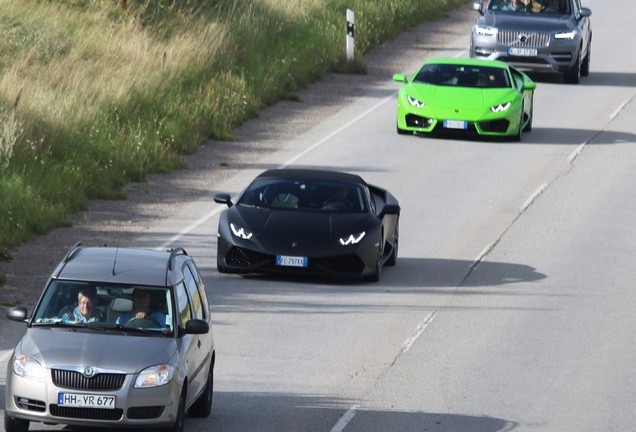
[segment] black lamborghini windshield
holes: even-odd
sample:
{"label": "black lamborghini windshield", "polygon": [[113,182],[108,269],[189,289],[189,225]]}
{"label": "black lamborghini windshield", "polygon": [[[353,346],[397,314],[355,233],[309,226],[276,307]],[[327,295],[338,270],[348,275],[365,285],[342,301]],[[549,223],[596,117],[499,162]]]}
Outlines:
{"label": "black lamborghini windshield", "polygon": [[237,204],[241,205],[280,210],[300,210],[345,213],[363,213],[368,211],[368,201],[364,186],[358,184],[319,180],[313,180],[309,181],[288,179],[268,179],[256,179],[242,195]]}

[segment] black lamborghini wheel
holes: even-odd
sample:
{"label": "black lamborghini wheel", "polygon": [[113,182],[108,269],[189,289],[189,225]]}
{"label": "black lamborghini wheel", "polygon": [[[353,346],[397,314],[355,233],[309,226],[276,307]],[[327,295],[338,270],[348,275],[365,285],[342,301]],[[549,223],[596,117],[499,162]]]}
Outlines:
{"label": "black lamborghini wheel", "polygon": [[397,223],[396,221],[396,224],[394,236],[394,245],[393,250],[390,257],[388,259],[386,263],[387,266],[395,266],[397,262],[398,253],[399,237],[399,218]]}
{"label": "black lamborghini wheel", "polygon": [[370,279],[373,282],[378,282],[381,277],[383,261],[383,252],[384,244],[383,239],[384,237],[382,232],[378,242],[378,250],[376,263],[375,270]]}

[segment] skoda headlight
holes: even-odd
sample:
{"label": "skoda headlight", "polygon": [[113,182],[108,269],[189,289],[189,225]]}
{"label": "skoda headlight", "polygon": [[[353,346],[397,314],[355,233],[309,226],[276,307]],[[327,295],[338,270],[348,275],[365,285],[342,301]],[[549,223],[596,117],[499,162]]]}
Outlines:
{"label": "skoda headlight", "polygon": [[44,373],[43,367],[37,361],[30,357],[26,355],[22,354],[23,355],[15,355],[13,362],[13,372],[17,375],[24,378],[40,382],[43,381]]}
{"label": "skoda headlight", "polygon": [[511,105],[511,102],[506,102],[508,103],[504,103],[494,106],[493,106],[490,108],[492,112],[496,113],[498,112],[502,112],[508,110]]}
{"label": "skoda headlight", "polygon": [[413,106],[417,108],[424,108],[426,104],[424,102],[420,101],[417,99],[410,96],[407,96],[408,102],[409,102],[411,106]]}
{"label": "skoda headlight", "polygon": [[134,388],[148,388],[162,386],[168,384],[172,379],[174,372],[174,367],[166,364],[161,364],[159,365],[151,366],[141,371],[137,377],[134,384]]}
{"label": "skoda headlight", "polygon": [[253,236],[252,232],[246,230],[242,227],[240,227],[232,223],[230,223],[230,227],[233,234],[235,236],[241,239],[248,240]]}
{"label": "skoda headlight", "polygon": [[555,39],[566,40],[573,40],[576,36],[576,31],[572,31],[568,32],[564,32],[555,34]]}
{"label": "skoda headlight", "polygon": [[341,245],[346,246],[356,244],[360,242],[364,237],[366,233],[364,232],[359,232],[361,233],[352,234],[346,237],[340,237],[339,241]]}
{"label": "skoda headlight", "polygon": [[474,30],[477,35],[486,36],[492,36],[496,34],[496,30],[487,27],[483,27],[478,25],[474,25]]}

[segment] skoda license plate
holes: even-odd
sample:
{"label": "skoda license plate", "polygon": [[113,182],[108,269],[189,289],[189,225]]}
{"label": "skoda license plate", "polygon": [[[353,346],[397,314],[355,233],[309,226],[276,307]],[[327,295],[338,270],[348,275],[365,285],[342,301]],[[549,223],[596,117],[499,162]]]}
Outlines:
{"label": "skoda license plate", "polygon": [[308,257],[287,256],[283,256],[279,255],[276,259],[276,264],[279,266],[303,267],[308,267]]}
{"label": "skoda license plate", "polygon": [[468,124],[466,121],[454,120],[444,120],[443,124],[444,128],[453,129],[466,129],[468,128]]}
{"label": "skoda license plate", "polygon": [[537,55],[537,49],[535,48],[510,47],[508,50],[509,55],[515,56],[526,57],[536,57]]}
{"label": "skoda license plate", "polygon": [[115,407],[115,395],[109,395],[87,394],[67,393],[58,393],[58,406],[91,408],[114,409]]}

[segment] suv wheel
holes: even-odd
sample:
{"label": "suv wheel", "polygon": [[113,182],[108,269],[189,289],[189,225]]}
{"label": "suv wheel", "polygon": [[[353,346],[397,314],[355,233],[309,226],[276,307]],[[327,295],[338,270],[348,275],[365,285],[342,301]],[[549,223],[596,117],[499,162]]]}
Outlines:
{"label": "suv wheel", "polygon": [[588,46],[588,51],[583,61],[581,68],[581,75],[584,76],[588,76],[589,74],[590,63],[591,55],[591,46],[592,45]]}
{"label": "suv wheel", "polygon": [[4,418],[4,428],[6,432],[27,432],[29,428],[29,421],[10,417],[5,413]]}
{"label": "suv wheel", "polygon": [[580,82],[581,70],[581,60],[580,62],[581,51],[579,50],[574,66],[570,69],[564,73],[564,82],[572,84],[577,84]]}
{"label": "suv wheel", "polygon": [[194,403],[189,409],[189,414],[194,417],[198,417],[203,418],[209,416],[211,412],[213,395],[213,363],[209,370],[206,385],[204,390]]}
{"label": "suv wheel", "polygon": [[162,430],[162,432],[183,432],[185,412],[186,387],[184,387],[181,392],[181,395],[179,399],[179,403],[175,423],[171,426]]}

